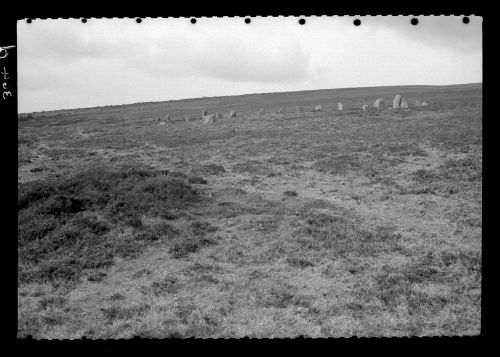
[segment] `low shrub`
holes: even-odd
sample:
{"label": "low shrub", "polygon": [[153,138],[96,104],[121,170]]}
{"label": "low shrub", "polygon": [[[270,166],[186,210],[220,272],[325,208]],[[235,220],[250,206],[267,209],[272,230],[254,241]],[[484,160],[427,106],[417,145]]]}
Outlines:
{"label": "low shrub", "polygon": [[169,250],[169,252],[173,257],[177,259],[186,257],[190,254],[198,251],[204,247],[217,244],[216,240],[203,237],[190,237],[186,238],[180,239],[173,244]]}
{"label": "low shrub", "polygon": [[194,235],[197,236],[202,236],[208,233],[211,233],[217,231],[217,227],[212,226],[207,222],[194,221],[191,225],[192,230]]}
{"label": "low shrub", "polygon": [[291,266],[300,268],[304,268],[314,266],[314,264],[310,261],[309,260],[298,257],[290,257],[288,258],[287,259],[287,263]]}
{"label": "low shrub", "polygon": [[194,184],[207,184],[208,181],[207,180],[203,178],[198,176],[193,176],[195,177],[190,177],[188,180],[189,183]]}
{"label": "low shrub", "polygon": [[298,227],[294,232],[293,236],[296,242],[309,249],[325,251],[336,256],[344,256],[348,254],[353,254],[361,256],[375,256],[385,252],[404,249],[399,244],[402,235],[394,233],[392,229],[385,227],[378,227],[375,229],[362,229],[357,224],[341,216],[322,214],[316,214],[302,220]]}
{"label": "low shrub", "polygon": [[199,175],[204,175],[202,176],[209,175],[218,175],[226,172],[225,168],[221,165],[213,164],[205,164],[207,165],[202,165],[193,170],[192,174]]}
{"label": "low shrub", "polygon": [[[115,168],[96,167],[58,178],[53,177],[43,181],[36,181],[20,185],[18,192],[18,230],[19,282],[51,282],[55,283],[77,281],[85,271],[89,271],[89,280],[94,272],[110,266],[115,256],[129,257],[134,256],[150,242],[163,238],[171,238],[179,234],[171,225],[164,223],[147,228],[143,226],[141,216],[160,216],[166,212],[181,211],[199,199],[198,192],[183,180],[156,172],[146,167],[133,167],[127,166]],[[135,231],[134,235],[117,239],[111,232],[118,224],[132,227]],[[198,226],[197,230],[208,230],[209,226]]]}

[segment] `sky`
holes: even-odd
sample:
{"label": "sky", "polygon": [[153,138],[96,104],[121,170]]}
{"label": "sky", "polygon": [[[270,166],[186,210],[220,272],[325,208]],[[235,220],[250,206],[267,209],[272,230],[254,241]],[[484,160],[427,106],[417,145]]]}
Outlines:
{"label": "sky", "polygon": [[186,18],[155,19],[146,18],[139,24],[133,19],[90,19],[84,24],[78,19],[34,20],[30,25],[24,21],[18,21],[18,102],[19,112],[65,109],[215,96],[336,88],[402,85],[444,85],[482,82],[482,18],[472,16],[466,25],[459,16],[420,16],[418,26],[409,24],[412,17],[360,16],[361,26],[353,26],[354,17],[306,17],[306,25],[298,25],[298,17],[256,17],[247,25],[242,18],[199,18],[194,25]]}

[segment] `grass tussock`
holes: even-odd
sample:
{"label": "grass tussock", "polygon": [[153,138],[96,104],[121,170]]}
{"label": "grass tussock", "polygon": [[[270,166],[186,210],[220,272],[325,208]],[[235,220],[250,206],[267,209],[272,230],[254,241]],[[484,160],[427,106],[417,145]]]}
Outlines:
{"label": "grass tussock", "polygon": [[[447,329],[448,333],[457,334],[465,332],[470,327],[478,324],[480,304],[481,259],[480,252],[469,250],[455,250],[451,251],[429,252],[401,266],[392,266],[384,265],[374,277],[373,283],[370,288],[364,287],[358,291],[361,297],[369,300],[374,297],[386,310],[394,313],[405,311],[410,321],[408,332],[417,335],[438,325]],[[458,311],[469,312],[462,314]],[[471,306],[475,311],[470,311]]]}
{"label": "grass tussock", "polygon": [[178,278],[171,276],[166,276],[163,280],[154,282],[148,287],[143,287],[142,292],[146,294],[151,294],[155,296],[162,296],[177,293],[182,286],[182,285]]}
{"label": "grass tussock", "polygon": [[277,216],[264,216],[260,219],[259,219],[252,223],[252,228],[263,234],[267,234],[269,233],[276,232],[280,227],[281,221],[281,217]]}
{"label": "grass tussock", "polygon": [[18,145],[30,145],[34,143],[35,141],[36,140],[32,137],[26,136],[19,136],[18,139]]}
{"label": "grass tussock", "polygon": [[233,218],[243,214],[246,212],[245,207],[238,203],[234,202],[219,202],[211,211],[212,215],[216,217]]}
{"label": "grass tussock", "polygon": [[481,184],[482,176],[482,163],[471,156],[458,159],[449,159],[435,169],[420,169],[415,171],[411,174],[414,184],[408,188],[401,189],[401,194],[455,194],[472,188]]}
{"label": "grass tussock", "polygon": [[341,216],[322,214],[313,214],[306,218],[303,218],[302,222],[298,224],[298,228],[294,231],[293,240],[304,248],[316,251],[325,251],[331,255],[340,257],[351,256],[360,256],[364,257],[375,256],[384,252],[395,251],[402,249],[399,245],[400,235],[393,232],[392,228],[384,227],[378,227],[375,229],[361,229],[356,223]]}
{"label": "grass tussock", "polygon": [[188,179],[188,182],[191,184],[207,184],[208,181],[205,179],[201,177],[197,176],[193,176]]}
{"label": "grass tussock", "polygon": [[207,212],[211,217],[220,218],[234,218],[241,215],[248,214],[262,215],[271,213],[275,207],[273,203],[261,199],[251,202],[243,202],[243,199],[239,202],[225,201],[219,202],[211,207],[209,212]]}
{"label": "grass tussock", "polygon": [[101,308],[101,312],[107,321],[108,323],[112,323],[118,320],[129,320],[135,317],[141,316],[145,313],[150,310],[150,305],[146,304],[142,304],[135,306],[127,306],[113,305],[109,307],[105,308]]}
{"label": "grass tussock", "polygon": [[214,176],[222,174],[226,172],[225,168],[221,165],[213,164],[204,164],[206,165],[201,165],[192,170],[191,174],[195,175],[208,176]]}
{"label": "grass tussock", "polygon": [[367,151],[377,154],[382,154],[389,155],[395,157],[405,157],[412,156],[425,157],[429,154],[415,143],[391,143],[393,144],[381,145],[375,145]]}
{"label": "grass tussock", "polygon": [[335,175],[344,175],[352,171],[358,170],[362,167],[361,162],[359,158],[356,154],[341,154],[322,159],[316,162],[313,166],[318,172],[327,173]]}
{"label": "grass tussock", "polygon": [[260,176],[271,177],[279,176],[279,173],[274,170],[270,167],[261,161],[252,160],[247,162],[239,163],[233,166],[233,171],[243,174],[247,174]]}
{"label": "grass tussock", "polygon": [[299,257],[289,257],[287,258],[287,262],[290,266],[294,267],[303,268],[314,266],[314,263],[311,261],[310,260]]}
{"label": "grass tussock", "polygon": [[205,247],[217,244],[217,240],[212,237],[206,235],[210,233],[217,231],[217,228],[210,225],[209,223],[196,221],[191,224],[191,234],[186,237],[181,237],[175,240],[169,250],[169,252],[175,259],[183,258],[187,256],[192,253],[194,253]]}

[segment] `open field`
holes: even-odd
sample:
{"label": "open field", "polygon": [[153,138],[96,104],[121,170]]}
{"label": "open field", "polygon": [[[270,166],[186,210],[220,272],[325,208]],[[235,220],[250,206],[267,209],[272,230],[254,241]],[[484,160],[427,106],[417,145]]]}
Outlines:
{"label": "open field", "polygon": [[[441,335],[475,335],[480,333],[482,200],[482,85],[360,88],[208,98],[71,110],[19,122],[18,137],[18,335],[39,338],[213,337],[311,337]],[[389,104],[395,94],[403,94],[411,108],[360,111],[380,96]],[[226,115],[216,124],[203,125],[200,120],[184,121],[184,115],[200,115],[202,109]],[[151,119],[159,113],[170,113],[175,122],[162,126]],[[428,101],[428,107],[413,107],[416,99]],[[227,118],[228,110],[236,110],[238,118]],[[323,112],[310,112],[315,105],[322,105]],[[344,104],[344,112],[336,111],[338,100]],[[307,110],[302,115],[295,112],[299,104]],[[266,108],[265,116],[256,116],[259,108]],[[282,106],[284,114],[274,114]]]}

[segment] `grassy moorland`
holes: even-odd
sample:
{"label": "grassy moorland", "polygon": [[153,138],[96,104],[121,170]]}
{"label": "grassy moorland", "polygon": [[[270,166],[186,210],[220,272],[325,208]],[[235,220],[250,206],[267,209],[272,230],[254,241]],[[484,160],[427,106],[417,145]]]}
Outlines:
{"label": "grassy moorland", "polygon": [[[18,336],[40,338],[213,337],[296,337],[471,335],[480,333],[482,200],[482,85],[360,88],[208,98],[40,113],[37,118],[18,123]],[[235,110],[239,117],[204,126],[199,120],[184,121],[184,115],[198,115],[203,108],[211,112]],[[406,97],[411,108],[360,111],[360,107],[382,96],[388,103],[396,93]],[[154,115],[170,113],[176,122],[162,126],[152,120]],[[416,99],[429,101],[429,107],[413,107]],[[311,113],[313,105],[322,105],[323,112]],[[296,105],[305,106],[306,113],[296,114]],[[344,103],[344,112],[336,111],[337,101]],[[261,107],[268,111],[263,117],[256,114]],[[275,114],[283,106],[284,114]]]}

